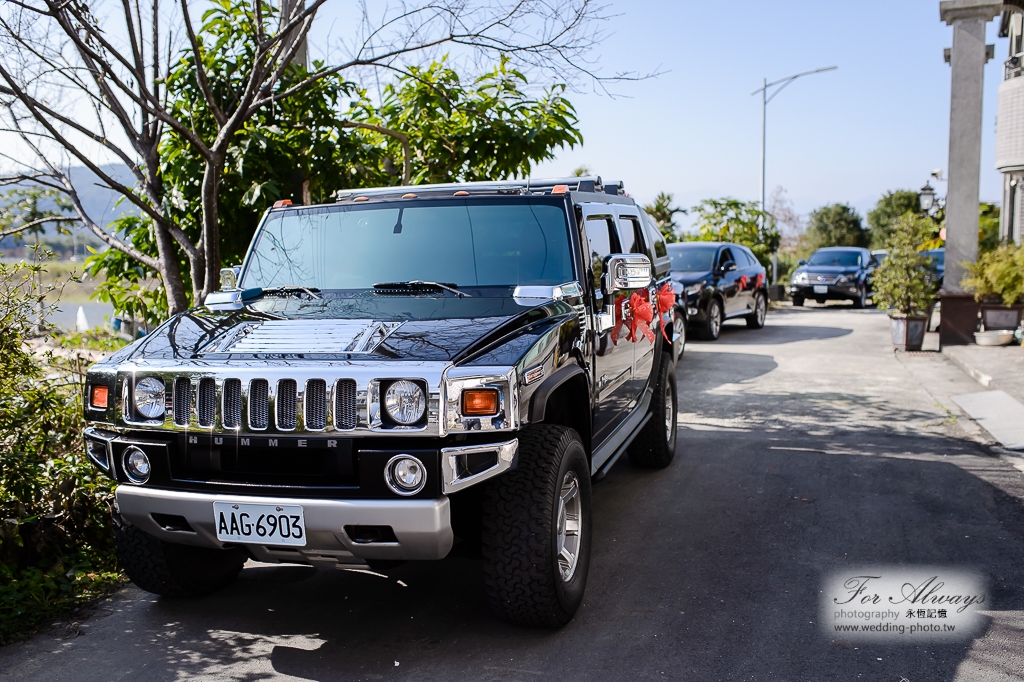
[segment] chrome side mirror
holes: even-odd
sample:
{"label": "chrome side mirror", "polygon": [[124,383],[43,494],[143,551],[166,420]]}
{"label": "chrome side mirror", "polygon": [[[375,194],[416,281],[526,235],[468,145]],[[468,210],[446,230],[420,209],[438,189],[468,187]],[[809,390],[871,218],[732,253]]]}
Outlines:
{"label": "chrome side mirror", "polygon": [[225,291],[233,290],[238,288],[237,284],[238,278],[240,274],[241,266],[231,266],[233,267],[223,268],[220,271],[220,290]]}
{"label": "chrome side mirror", "polygon": [[635,254],[613,254],[607,258],[605,270],[604,287],[604,293],[609,296],[619,290],[628,289],[638,289],[650,287],[653,279],[651,262],[646,256]]}

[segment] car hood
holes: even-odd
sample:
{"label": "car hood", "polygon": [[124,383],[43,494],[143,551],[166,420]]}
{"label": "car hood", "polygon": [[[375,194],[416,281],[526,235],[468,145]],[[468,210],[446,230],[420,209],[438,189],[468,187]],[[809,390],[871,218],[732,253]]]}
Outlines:
{"label": "car hood", "polygon": [[685,286],[706,280],[712,277],[712,272],[709,270],[705,271],[671,271],[670,278]]}
{"label": "car hood", "polygon": [[540,299],[515,299],[511,297],[389,296],[371,294],[363,296],[309,300],[265,298],[233,310],[216,310],[200,307],[175,316],[147,336],[105,359],[102,364],[137,361],[197,360],[214,363],[256,359],[296,361],[308,360],[457,361],[478,355],[551,319],[576,313],[566,302]]}

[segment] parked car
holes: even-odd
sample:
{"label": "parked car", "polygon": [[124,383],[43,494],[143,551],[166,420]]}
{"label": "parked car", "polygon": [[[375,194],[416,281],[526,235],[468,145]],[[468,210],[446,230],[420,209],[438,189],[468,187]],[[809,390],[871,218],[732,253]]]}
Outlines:
{"label": "parked car", "polygon": [[97,468],[117,481],[114,521],[117,556],[130,579],[143,589],[164,596],[197,596],[215,591],[235,579],[246,559],[336,567],[442,559],[458,541],[481,551],[486,592],[497,612],[515,623],[557,627],[569,621],[582,602],[595,539],[591,514],[591,479],[602,476],[625,451],[636,466],[662,468],[673,462],[676,440],[676,367],[683,315],[668,288],[670,264],[663,236],[631,197],[597,177],[353,190],[340,192],[335,203],[305,208],[282,201],[264,215],[243,265],[222,271],[222,291],[88,369],[85,386],[85,451]]}
{"label": "parked car", "polygon": [[944,261],[945,249],[941,247],[924,251],[923,253],[931,259],[935,274],[930,276],[936,279],[936,290],[941,289],[943,284],[944,272]]}
{"label": "parked car", "polygon": [[728,319],[743,318],[749,328],[759,329],[764,326],[768,305],[767,272],[747,247],[732,243],[695,241],[669,244],[668,251],[671,258],[671,276],[677,287],[681,300],[685,300],[689,332],[704,339],[716,340],[720,334],[722,323]]}
{"label": "parked car", "polygon": [[793,306],[802,306],[807,298],[811,298],[820,303],[830,300],[851,300],[855,308],[865,308],[870,292],[870,276],[878,263],[867,249],[851,247],[828,247],[817,250],[806,262],[801,260],[791,279],[790,292]]}

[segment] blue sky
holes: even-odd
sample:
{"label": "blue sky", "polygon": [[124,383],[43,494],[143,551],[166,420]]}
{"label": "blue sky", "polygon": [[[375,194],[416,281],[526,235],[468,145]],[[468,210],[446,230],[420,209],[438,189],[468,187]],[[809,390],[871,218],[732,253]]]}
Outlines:
{"label": "blue sky", "polygon": [[[764,76],[771,80],[818,67],[838,65],[837,71],[805,77],[788,86],[768,107],[767,177],[768,193],[781,184],[801,215],[828,202],[848,202],[864,214],[886,189],[921,187],[935,168],[947,168],[950,70],[943,60],[943,48],[951,46],[952,28],[939,21],[938,0],[859,0],[855,2],[652,2],[616,2],[611,9],[622,14],[609,26],[614,33],[599,47],[606,71],[665,69],[665,75],[647,81],[614,86],[626,98],[614,99],[591,93],[571,95],[580,117],[585,145],[558,153],[557,160],[539,165],[535,176],[561,175],[584,163],[607,179],[622,179],[633,196],[647,202],[659,191],[673,192],[679,205],[690,206],[703,198],[727,196],[756,201],[760,190],[760,98],[750,95]],[[999,200],[1002,182],[993,165],[996,98],[1007,48],[1007,39],[997,39],[998,20],[988,24],[988,43],[996,43],[996,58],[986,65],[980,199]]]}

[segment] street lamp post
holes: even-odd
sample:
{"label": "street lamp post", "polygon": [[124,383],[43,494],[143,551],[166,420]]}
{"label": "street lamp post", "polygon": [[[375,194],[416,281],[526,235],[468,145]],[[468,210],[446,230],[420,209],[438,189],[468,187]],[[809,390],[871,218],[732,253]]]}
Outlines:
{"label": "street lamp post", "polygon": [[[759,91],[762,95],[762,138],[761,193],[762,229],[764,226],[764,215],[766,202],[766,108],[768,103],[787,86],[795,80],[803,76],[829,71],[837,69],[836,65],[798,73],[769,83],[764,77],[762,87],[750,93],[755,96]],[[777,285],[777,250],[773,253],[772,266],[772,283]],[[775,86],[779,86],[771,96],[767,96],[768,89]]]}

